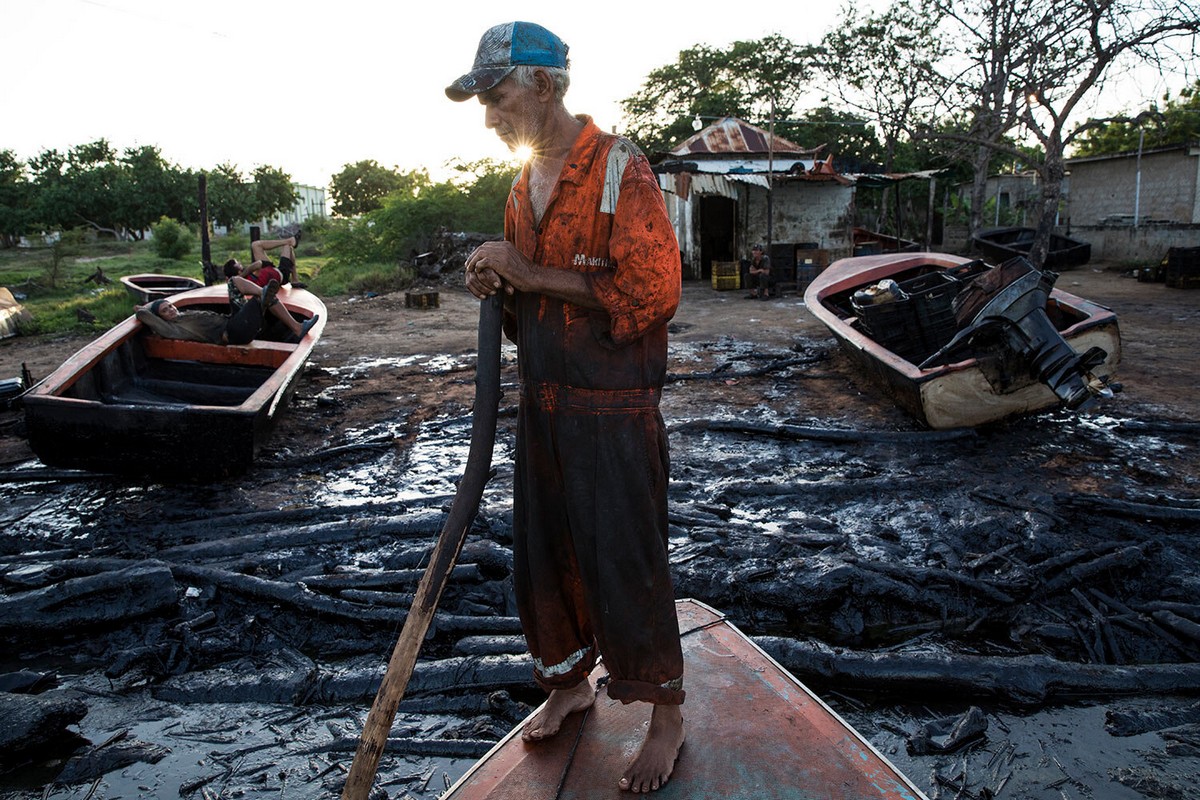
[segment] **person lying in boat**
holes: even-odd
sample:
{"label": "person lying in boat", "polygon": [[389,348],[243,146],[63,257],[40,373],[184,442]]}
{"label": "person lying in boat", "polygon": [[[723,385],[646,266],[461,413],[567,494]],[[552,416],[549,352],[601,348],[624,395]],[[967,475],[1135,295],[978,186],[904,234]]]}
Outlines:
{"label": "person lying in boat", "polygon": [[[258,337],[268,319],[267,310],[278,306],[290,319],[290,315],[275,298],[279,288],[278,281],[273,281],[247,299],[239,292],[239,302],[231,315],[205,310],[179,310],[168,298],[160,299],[136,308],[136,318],[154,333],[165,338],[178,339],[224,345],[237,345],[246,344]],[[302,324],[298,324],[297,341],[304,336],[320,317],[315,315]],[[234,289],[231,279],[231,297]],[[279,318],[279,312],[272,313]]]}
{"label": "person lying in boat", "polygon": [[[297,284],[296,249],[302,235],[299,229],[294,235],[285,239],[267,240],[258,240],[251,243],[252,259],[250,265],[244,265],[235,258],[229,259],[224,265],[225,277],[240,276],[245,278],[263,288],[273,279],[282,284],[289,283],[295,288],[305,288],[303,284]],[[279,264],[278,268],[267,256],[267,251],[280,249]]]}

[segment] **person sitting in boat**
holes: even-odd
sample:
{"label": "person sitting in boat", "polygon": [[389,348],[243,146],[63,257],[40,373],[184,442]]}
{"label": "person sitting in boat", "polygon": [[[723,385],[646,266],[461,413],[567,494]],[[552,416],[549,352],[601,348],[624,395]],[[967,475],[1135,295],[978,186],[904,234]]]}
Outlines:
{"label": "person sitting in boat", "polygon": [[764,254],[764,250],[762,244],[755,244],[751,251],[752,256],[748,266],[748,273],[749,277],[748,284],[754,288],[754,292],[747,296],[747,299],[768,299],[770,295],[771,281],[771,272],[770,257]]}
{"label": "person sitting in boat", "polygon": [[[306,288],[297,282],[297,273],[295,249],[301,238],[302,232],[298,231],[292,236],[284,239],[266,240],[258,240],[251,243],[252,261],[249,265],[243,265],[235,258],[229,259],[224,265],[226,278],[236,275],[246,278],[261,287],[265,287],[270,280],[275,279],[281,284],[289,283],[295,288]],[[267,257],[267,251],[280,249],[279,268]]]}
{"label": "person sitting in boat", "polygon": [[[165,338],[178,339],[224,345],[245,345],[259,336],[267,319],[265,310],[280,304],[275,296],[279,288],[278,282],[272,281],[255,295],[243,300],[233,313],[228,315],[206,310],[180,310],[167,297],[136,308],[136,318],[154,333]],[[299,338],[306,334],[319,317],[315,315],[300,326]]]}

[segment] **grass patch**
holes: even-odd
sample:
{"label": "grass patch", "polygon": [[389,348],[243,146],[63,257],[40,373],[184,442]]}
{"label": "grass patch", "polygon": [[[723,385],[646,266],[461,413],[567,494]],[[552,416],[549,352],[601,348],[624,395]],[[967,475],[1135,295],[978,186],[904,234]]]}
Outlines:
{"label": "grass patch", "polygon": [[[134,300],[117,281],[122,276],[143,273],[173,274],[203,280],[200,242],[180,260],[158,257],[151,242],[117,242],[109,241],[77,243],[57,251],[50,247],[0,250],[0,286],[10,288],[34,319],[20,327],[20,332],[27,335],[72,332],[86,333],[104,331],[133,312]],[[321,298],[364,293],[387,293],[410,287],[416,275],[412,268],[393,265],[344,266],[323,255],[321,238],[306,230],[298,254],[299,280]],[[214,238],[210,248],[212,262],[219,266],[233,256],[245,263],[250,255],[249,235],[243,234]],[[103,284],[91,279],[99,269],[112,283]]]}

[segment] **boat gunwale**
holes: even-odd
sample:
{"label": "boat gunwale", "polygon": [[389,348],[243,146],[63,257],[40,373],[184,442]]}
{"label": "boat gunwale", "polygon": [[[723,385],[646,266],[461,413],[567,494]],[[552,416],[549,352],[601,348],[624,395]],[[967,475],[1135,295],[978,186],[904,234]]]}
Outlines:
{"label": "boat gunwale", "polygon": [[[237,414],[255,413],[275,394],[274,399],[267,411],[270,416],[274,415],[282,399],[283,389],[291,385],[319,338],[327,321],[324,304],[320,299],[305,290],[281,289],[277,296],[289,311],[298,312],[307,320],[317,313],[322,316],[299,344],[289,345],[291,352],[270,374],[255,391],[237,406],[223,406],[183,403],[179,405],[208,413]],[[25,395],[23,402],[35,405],[58,403],[80,404],[97,407],[141,404],[108,403],[98,400],[62,396],[65,392],[112,351],[143,332],[146,327],[132,314],[77,351]],[[228,291],[224,283],[216,286],[202,287],[171,296],[172,303],[181,308],[199,305],[228,305]],[[208,345],[228,353],[255,346],[253,341],[248,345]],[[163,403],[163,409],[176,407]],[[217,363],[198,359],[198,363]],[[149,410],[160,406],[144,405]],[[228,363],[237,364],[236,357]]]}
{"label": "boat gunwale", "polygon": [[[905,270],[930,265],[947,268],[969,263],[975,259],[951,254],[923,251],[912,253],[892,253],[852,257],[838,260],[817,275],[805,291],[805,306],[838,337],[860,350],[872,353],[911,381],[919,384],[952,372],[975,368],[980,361],[974,356],[924,369],[903,358],[850,324],[850,318],[842,316],[826,303],[834,295],[873,283]],[[1083,317],[1060,332],[1064,339],[1072,338],[1087,330],[1113,323],[1117,318],[1112,309],[1054,287],[1049,294],[1049,300]]]}

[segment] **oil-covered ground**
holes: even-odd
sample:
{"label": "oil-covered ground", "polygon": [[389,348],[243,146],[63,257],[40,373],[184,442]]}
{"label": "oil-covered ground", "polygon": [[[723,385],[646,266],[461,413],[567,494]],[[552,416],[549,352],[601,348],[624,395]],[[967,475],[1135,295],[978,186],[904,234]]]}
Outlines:
{"label": "oil-covered ground", "polygon": [[[1200,295],[1089,268],[1064,274],[1058,286],[1114,307],[1122,319],[1124,391],[1091,415],[1048,413],[972,431],[926,432],[860,380],[795,295],[763,302],[690,284],[674,323],[664,413],[672,430],[672,556],[677,596],[696,598],[722,611],[864,734],[932,798],[1192,798],[1200,773],[1200,426],[1195,350],[1200,341]],[[406,309],[401,295],[339,301],[287,418],[250,475],[179,485],[45,469],[24,447],[16,411],[0,416],[0,665],[5,741],[0,796],[13,798],[330,797],[339,790],[384,666],[461,473],[469,442],[476,305],[461,289],[442,286],[440,309]],[[434,798],[538,702],[514,616],[510,580],[513,351],[506,348],[500,424],[490,484],[380,764],[379,787],[390,798]],[[0,378],[26,364],[40,377],[81,342],[0,342]]]}

